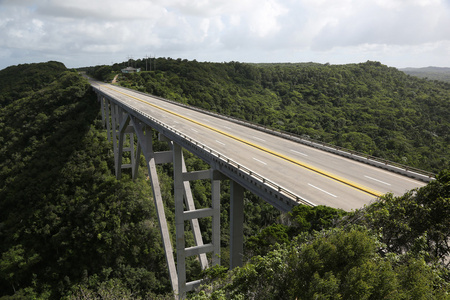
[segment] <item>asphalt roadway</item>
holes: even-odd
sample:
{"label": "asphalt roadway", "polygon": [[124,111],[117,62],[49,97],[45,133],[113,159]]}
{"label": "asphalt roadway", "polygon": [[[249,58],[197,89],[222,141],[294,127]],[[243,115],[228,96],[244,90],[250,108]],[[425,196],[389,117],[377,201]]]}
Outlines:
{"label": "asphalt roadway", "polygon": [[[105,93],[117,99],[135,107],[196,140],[283,187],[316,205],[325,205],[346,210],[358,209],[375,200],[378,195],[389,193],[396,195],[403,195],[406,191],[426,185],[425,183],[414,179],[317,149],[250,128],[233,122],[212,116],[155,98],[150,95],[146,96],[114,85],[92,82],[92,86],[99,87]],[[153,103],[153,107],[145,102]]]}

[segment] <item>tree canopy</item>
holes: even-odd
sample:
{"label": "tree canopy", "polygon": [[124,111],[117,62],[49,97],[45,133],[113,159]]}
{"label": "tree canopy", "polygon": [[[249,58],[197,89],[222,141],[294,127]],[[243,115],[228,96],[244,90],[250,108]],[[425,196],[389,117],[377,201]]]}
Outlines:
{"label": "tree canopy", "polygon": [[54,69],[52,75],[40,65],[30,67],[36,74],[43,70],[51,78],[56,78],[51,82],[39,82],[41,89],[15,100],[0,110],[0,296],[14,295],[18,298],[45,298],[58,299],[80,286],[95,288],[103,281],[114,280],[134,292],[136,297],[154,293],[162,294],[170,292],[165,261],[161,247],[159,230],[155,222],[156,215],[150,197],[151,191],[143,175],[136,183],[128,179],[117,181],[113,173],[113,158],[99,119],[99,106],[88,82],[74,71]]}
{"label": "tree canopy", "polygon": [[[320,208],[301,209],[292,215],[306,231],[288,239],[285,232],[278,233],[276,239],[267,239],[267,230],[263,230],[264,239],[259,244],[267,249],[267,243],[272,241],[272,250],[266,253],[252,257],[246,265],[229,272],[216,268],[205,272],[206,284],[190,299],[443,299],[449,299],[450,291],[449,246],[450,226],[450,171],[445,171],[438,176],[437,180],[422,188],[399,197],[386,195],[372,205],[339,218],[339,211],[329,211],[328,216],[335,216],[337,222],[331,227],[309,231],[321,218],[317,215],[324,215],[324,210]],[[275,226],[270,226],[273,235]],[[315,214],[316,209],[323,212]]]}

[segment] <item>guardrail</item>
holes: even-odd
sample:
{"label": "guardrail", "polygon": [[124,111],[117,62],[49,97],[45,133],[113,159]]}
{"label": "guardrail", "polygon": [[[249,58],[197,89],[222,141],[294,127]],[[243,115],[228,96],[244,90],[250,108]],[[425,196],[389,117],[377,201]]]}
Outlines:
{"label": "guardrail", "polygon": [[129,110],[133,111],[141,116],[145,117],[146,119],[177,136],[194,145],[214,157],[218,160],[244,173],[258,181],[260,185],[264,185],[276,191],[298,204],[302,204],[310,206],[315,206],[315,204],[297,195],[291,191],[270,180],[233,160],[206,145],[199,142],[187,135],[164,123],[151,116],[148,114],[125,103],[112,98],[101,91],[101,89],[93,87],[95,89],[97,89],[100,94],[114,102],[126,107]]}
{"label": "guardrail", "polygon": [[434,173],[423,170],[373,156],[367,154],[331,144],[284,131],[271,128],[255,123],[230,116],[224,115],[188,105],[171,100],[149,94],[129,88],[121,87],[146,96],[150,96],[163,101],[203,113],[226,120],[277,136],[319,149],[328,152],[342,156],[361,162],[381,168],[410,177],[416,179],[426,182],[434,180],[436,175]]}

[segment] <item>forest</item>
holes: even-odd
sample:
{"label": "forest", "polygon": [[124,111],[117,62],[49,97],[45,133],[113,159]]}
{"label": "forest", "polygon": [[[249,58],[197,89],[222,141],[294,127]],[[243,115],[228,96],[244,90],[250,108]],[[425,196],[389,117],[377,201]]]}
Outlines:
{"label": "forest", "polygon": [[[157,70],[123,75],[118,82],[122,85],[194,106],[235,117],[280,130],[365,153],[399,163],[433,172],[450,168],[450,82],[432,81],[410,76],[394,68],[370,61],[358,64],[334,65],[311,63],[285,64],[248,64],[236,62],[222,63],[203,63],[178,59],[158,58],[151,64]],[[109,66],[99,66],[86,70],[101,80],[111,80],[126,63]],[[134,65],[145,70],[146,60],[137,60]]]}
{"label": "forest", "polygon": [[[196,299],[450,299],[449,251],[450,229],[450,209],[449,132],[449,85],[415,78],[374,62],[356,65],[332,66],[309,63],[290,65],[252,65],[234,62],[219,64],[158,58],[155,65],[157,69],[121,77],[120,84],[211,110],[318,139],[410,164],[437,173],[436,181],[397,198],[387,193],[371,205],[356,211],[347,212],[322,206],[311,208],[300,205],[284,215],[250,193],[245,193],[245,265],[228,272],[229,220],[229,184],[225,180],[221,187],[222,265],[202,272],[196,260],[188,261],[188,280],[204,278],[205,285],[187,297]],[[0,72],[0,147],[0,299],[173,299],[150,187],[143,165],[136,181],[126,172],[120,181],[115,179],[112,148],[101,125],[100,106],[86,79],[58,62],[11,66]],[[158,169],[168,221],[174,222],[171,165],[161,165]],[[210,184],[199,180],[191,186],[197,205],[210,205]],[[87,72],[102,80],[111,80],[124,64],[85,68]],[[185,152],[188,169],[207,169],[206,163]],[[404,137],[397,143],[377,144],[375,131],[390,137]],[[155,150],[167,148],[155,135]],[[335,113],[344,121],[337,127]],[[378,120],[384,112],[391,114],[387,119]],[[416,135],[410,135],[406,129],[416,128]],[[339,81],[335,82],[329,78],[330,73]],[[377,84],[381,91],[371,92]],[[333,93],[341,94],[337,101]],[[416,96],[409,95],[414,88]]]}

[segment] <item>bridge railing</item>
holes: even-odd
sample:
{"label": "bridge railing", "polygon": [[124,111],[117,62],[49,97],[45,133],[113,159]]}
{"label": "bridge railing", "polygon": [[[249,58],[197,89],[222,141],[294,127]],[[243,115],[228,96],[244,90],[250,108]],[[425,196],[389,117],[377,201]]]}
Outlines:
{"label": "bridge railing", "polygon": [[167,130],[181,138],[200,148],[225,164],[229,165],[250,176],[261,184],[270,187],[286,197],[299,204],[302,204],[310,206],[315,206],[315,204],[301,197],[289,190],[276,183],[239,163],[233,160],[221,153],[196,140],[174,128],[162,122],[146,113],[127,104],[113,99],[102,93],[106,97],[114,102],[126,107],[129,110],[133,111],[149,120],[153,123]]}
{"label": "bridge railing", "polygon": [[[240,164],[219,152],[211,148],[206,145],[199,142],[185,134],[165,124],[161,123],[159,124],[172,131],[179,136],[190,142],[195,145],[201,148],[222,161],[227,164],[232,166],[236,168],[259,181],[263,184],[267,185],[273,188],[284,195],[302,204],[313,206],[314,204],[300,197],[294,193],[279,185],[272,181]],[[153,119],[153,123],[158,120]]]}
{"label": "bridge railing", "polygon": [[325,151],[349,158],[358,161],[392,171],[416,179],[427,182],[431,181],[435,179],[435,174],[431,172],[412,167],[399,163],[391,161],[349,149],[303,136],[277,129],[270,128],[256,123],[230,116],[223,115],[218,113],[195,107],[171,100],[156,96],[132,89],[126,88],[131,91],[144,95],[153,97],[157,99],[190,109],[233,122],[287,139],[306,145]]}

